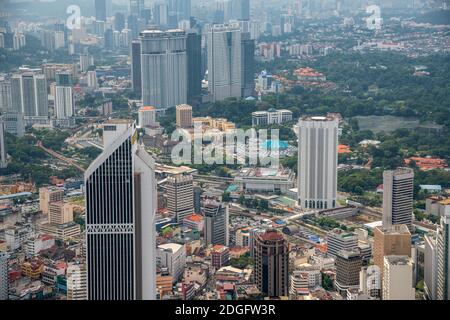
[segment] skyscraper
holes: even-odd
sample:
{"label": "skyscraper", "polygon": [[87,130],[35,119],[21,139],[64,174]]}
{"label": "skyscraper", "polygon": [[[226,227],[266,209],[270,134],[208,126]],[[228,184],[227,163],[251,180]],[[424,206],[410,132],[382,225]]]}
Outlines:
{"label": "skyscraper", "polygon": [[208,89],[213,101],[220,101],[229,97],[241,97],[241,91],[241,34],[239,25],[213,25],[207,32]]}
{"label": "skyscraper", "polygon": [[0,300],[8,300],[8,290],[9,286],[8,271],[8,261],[9,255],[5,252],[1,252],[0,250]]}
{"label": "skyscraper", "polygon": [[440,224],[437,229],[436,250],[436,254],[437,281],[436,286],[437,300],[450,300],[450,210],[446,210],[443,215],[440,219]]}
{"label": "skyscraper", "polygon": [[414,177],[414,171],[410,168],[397,168],[399,169],[384,171],[383,174],[383,227],[389,227],[390,225],[405,224],[411,231],[412,227],[413,201]]}
{"label": "skyscraper", "polygon": [[86,199],[87,269],[88,300],[112,300],[155,299],[156,293],[155,236],[156,182],[154,174],[154,160],[137,142],[138,134],[135,124],[109,122],[104,124],[103,130],[107,135],[103,152],[90,166],[85,173]]}
{"label": "skyscraper", "polygon": [[44,117],[48,117],[48,99],[46,81],[45,75],[34,72],[27,72],[13,75],[11,79],[11,93],[12,109],[17,112],[23,113],[27,117],[36,117],[34,116]]}
{"label": "skyscraper", "polygon": [[3,77],[0,77],[0,112],[12,111],[11,110],[12,103],[11,100],[11,82]]}
{"label": "skyscraper", "polygon": [[24,117],[22,113],[17,112],[13,111],[12,111],[4,113],[1,117],[2,121],[3,120],[5,128],[5,131],[19,137],[23,137],[25,133],[25,128]]}
{"label": "skyscraper", "polygon": [[113,30],[110,28],[106,30],[104,34],[104,47],[107,49],[112,49],[114,45],[113,36]]}
{"label": "skyscraper", "polygon": [[166,0],[168,11],[168,17],[169,27],[172,28],[177,28],[180,21],[185,20],[189,21],[190,20],[191,12],[191,0]]}
{"label": "skyscraper", "polygon": [[106,22],[106,0],[95,0],[95,16],[97,21],[102,21]]}
{"label": "skyscraper", "polygon": [[376,227],[374,230],[374,241],[373,248],[374,264],[378,266],[380,269],[381,274],[383,274],[384,262],[384,257],[390,255],[404,255],[410,257],[411,255],[411,235],[406,225],[396,225],[387,228],[381,227]]}
{"label": "skyscraper", "polygon": [[130,15],[134,15],[138,17],[141,17],[141,14],[144,9],[145,5],[144,0],[130,0]]}
{"label": "skyscraper", "polygon": [[136,40],[134,40],[133,42],[132,40],[131,56],[131,60],[132,66],[131,70],[132,76],[132,88],[134,93],[137,97],[141,97],[142,93],[141,69],[141,42]]}
{"label": "skyscraper", "polygon": [[0,168],[6,168],[7,166],[7,154],[5,138],[5,127],[3,119],[0,116]]}
{"label": "skyscraper", "polygon": [[244,97],[254,96],[255,92],[255,60],[254,56],[255,52],[255,41],[250,38],[250,33],[242,33],[241,46],[242,50],[241,55],[241,69],[242,73],[241,77],[242,81],[241,96]]}
{"label": "skyscraper", "polygon": [[182,223],[183,219],[187,216],[193,213],[194,209],[193,198],[193,179],[191,175],[183,175],[179,174],[167,178],[167,207],[171,215],[175,217],[178,223]]}
{"label": "skyscraper", "polygon": [[228,0],[231,2],[231,6],[230,19],[237,20],[243,20],[247,21],[250,20],[250,0]]}
{"label": "skyscraper", "polygon": [[255,234],[255,264],[254,276],[257,287],[264,295],[272,297],[286,296],[288,295],[289,255],[287,243],[283,237],[283,235],[275,230],[267,230],[267,232]]}
{"label": "skyscraper", "polygon": [[208,200],[202,207],[202,213],[204,217],[204,238],[206,245],[222,245],[229,246],[229,218],[228,207],[224,203],[212,200]]}
{"label": "skyscraper", "polygon": [[170,30],[165,32],[158,30],[147,30],[140,33],[141,46],[142,94],[143,105],[151,105],[159,109],[164,109],[188,102],[187,101],[187,69],[186,46],[186,35],[184,31],[180,30]]}
{"label": "skyscraper", "polygon": [[300,119],[298,125],[299,130],[298,135],[299,140],[298,157],[298,198],[299,204],[302,208],[319,209],[328,209],[336,207],[337,185],[337,165],[338,155],[337,151],[338,139],[338,119],[329,116],[325,117],[314,116],[316,117],[305,117]]}
{"label": "skyscraper", "polygon": [[201,40],[201,34],[197,33],[193,31],[189,31],[187,35],[186,51],[187,55],[187,69],[188,83],[187,100],[189,104],[193,105],[198,104],[201,100],[201,89],[203,76],[202,75],[202,63],[201,59],[202,55]]}
{"label": "skyscraper", "polygon": [[120,32],[125,28],[125,16],[123,13],[119,12],[118,11],[115,15],[114,24],[115,31],[116,30]]}
{"label": "skyscraper", "polygon": [[153,13],[153,21],[157,26],[162,27],[167,26],[168,24],[168,6],[166,2],[161,1],[155,3]]}
{"label": "skyscraper", "polygon": [[57,119],[68,119],[74,115],[74,108],[72,88],[72,84],[71,77],[70,73],[57,73],[56,76],[55,101],[55,115]]}

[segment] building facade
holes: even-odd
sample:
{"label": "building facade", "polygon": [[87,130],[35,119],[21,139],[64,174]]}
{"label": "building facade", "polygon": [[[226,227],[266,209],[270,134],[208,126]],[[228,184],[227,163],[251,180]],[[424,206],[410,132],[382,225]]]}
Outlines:
{"label": "building facade", "polygon": [[404,255],[410,257],[411,255],[411,235],[406,225],[396,225],[387,228],[381,227],[376,227],[374,230],[374,241],[373,248],[374,264],[378,266],[380,269],[381,274],[383,274],[384,264],[384,257],[390,255]]}
{"label": "building facade", "polygon": [[25,72],[20,74],[16,74],[11,77],[11,92],[12,110],[21,113],[26,117],[48,117],[48,100],[47,87],[45,75],[34,72]]}
{"label": "building facade", "polygon": [[388,227],[391,225],[404,224],[411,230],[412,226],[413,202],[414,180],[414,171],[410,168],[397,168],[399,169],[384,171],[383,174],[383,226]]}
{"label": "building facade", "polygon": [[141,67],[142,95],[143,105],[151,105],[158,109],[164,109],[175,106],[179,104],[183,104],[187,102],[187,68],[186,45],[186,33],[182,30],[170,30],[164,32],[160,30],[147,30],[140,33],[141,49]]}
{"label": "building facade", "polygon": [[193,177],[190,175],[185,175],[179,174],[167,178],[166,190],[167,192],[167,207],[170,214],[176,218],[177,223],[182,223],[183,219],[187,216],[193,213],[194,209],[193,181]]}
{"label": "building facade", "polygon": [[142,300],[155,299],[156,295],[155,235],[156,183],[154,172],[154,160],[137,142],[138,133],[135,124],[130,124],[126,126],[117,126],[112,122],[104,125],[104,129],[110,132],[109,144],[105,144],[103,153],[92,163],[85,173],[86,198],[87,276],[88,300]]}
{"label": "building facade", "polygon": [[298,127],[299,146],[298,151],[298,198],[299,204],[302,208],[315,209],[328,209],[336,207],[337,187],[337,166],[338,154],[337,150],[338,142],[338,119],[331,117],[304,117],[299,120]]}
{"label": "building facade", "polygon": [[203,204],[202,210],[202,214],[204,218],[204,240],[207,245],[220,245],[229,246],[229,214],[228,207],[223,203],[211,200]]}
{"label": "building facade", "polygon": [[391,255],[391,256],[384,256],[384,268],[382,292],[382,300],[415,300],[415,290],[413,286],[413,264],[410,257],[406,256]]}
{"label": "building facade", "polygon": [[439,226],[437,229],[436,251],[437,259],[437,293],[437,300],[450,300],[450,212],[448,212],[443,216],[441,217]]}
{"label": "building facade", "polygon": [[335,285],[340,294],[345,297],[347,294],[347,290],[352,289],[359,288],[359,274],[361,270],[362,265],[362,261],[359,250],[356,249],[352,250],[341,250],[337,253],[335,262],[336,264],[336,276]]}
{"label": "building facade", "polygon": [[74,113],[74,103],[73,99],[72,86],[71,75],[68,73],[57,73],[56,76],[55,99],[55,115],[57,119],[67,119],[73,117]]}
{"label": "building facade", "polygon": [[189,128],[193,127],[192,116],[192,106],[185,104],[181,104],[183,105],[177,105],[176,108],[176,124],[178,128]]}
{"label": "building facade", "polygon": [[212,101],[220,101],[230,97],[241,97],[242,70],[241,43],[241,33],[239,25],[213,25],[207,32],[207,38],[208,88]]}
{"label": "building facade", "polygon": [[254,273],[255,282],[259,290],[266,296],[273,297],[288,296],[289,278],[289,259],[288,246],[282,234],[277,232],[276,230],[267,230],[266,232],[257,234],[255,236],[255,254]]}

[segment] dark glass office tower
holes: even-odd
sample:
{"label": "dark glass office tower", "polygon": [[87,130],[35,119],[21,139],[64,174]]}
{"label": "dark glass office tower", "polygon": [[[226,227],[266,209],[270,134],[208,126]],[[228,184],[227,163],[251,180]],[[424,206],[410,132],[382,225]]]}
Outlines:
{"label": "dark glass office tower", "polygon": [[187,34],[186,53],[187,53],[188,75],[188,92],[187,94],[188,104],[193,105],[198,105],[201,101],[202,69],[202,65],[201,57],[202,59],[201,44],[201,35],[195,32],[191,32]]}
{"label": "dark glass office tower", "polygon": [[241,65],[242,63],[241,72],[241,79],[242,91],[241,95],[245,98],[245,97],[254,96],[255,86],[255,60],[254,56],[255,52],[255,42],[250,37],[250,33],[241,33]]}
{"label": "dark glass office tower", "polygon": [[106,23],[106,0],[95,0],[95,16],[97,21],[105,21]]}
{"label": "dark glass office tower", "polygon": [[108,49],[114,48],[113,47],[113,33],[112,29],[108,29],[105,31],[104,38],[104,47]]}
{"label": "dark glass office tower", "polygon": [[140,98],[142,94],[142,90],[141,69],[141,44],[140,40],[134,40],[132,43],[131,57],[132,67],[132,89],[136,96]]}
{"label": "dark glass office tower", "polygon": [[120,32],[125,28],[125,16],[123,13],[118,12],[115,14],[114,29]]}

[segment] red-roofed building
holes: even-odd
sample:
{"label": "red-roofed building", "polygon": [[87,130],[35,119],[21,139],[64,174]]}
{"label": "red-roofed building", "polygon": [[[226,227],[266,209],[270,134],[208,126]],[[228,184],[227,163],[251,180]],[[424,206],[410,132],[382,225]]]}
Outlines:
{"label": "red-roofed building", "polygon": [[314,82],[321,82],[326,81],[326,77],[321,73],[312,68],[306,67],[308,68],[300,68],[294,71],[294,75],[296,76],[299,81]]}
{"label": "red-roofed building", "polygon": [[234,248],[230,248],[230,257],[233,258],[238,258],[244,255],[251,250],[250,249],[249,247],[232,247]]}
{"label": "red-roofed building", "polygon": [[187,227],[193,230],[199,231],[199,232],[203,231],[204,224],[204,220],[202,216],[198,214],[193,213],[193,214],[186,216],[183,220],[183,226]]}
{"label": "red-roofed building", "polygon": [[424,170],[424,171],[428,170],[437,169],[442,169],[447,167],[446,161],[444,159],[427,157],[411,157],[406,159],[405,158],[404,162],[406,165],[410,165],[413,161],[415,163],[420,170]]}
{"label": "red-roofed building", "polygon": [[338,147],[338,154],[347,154],[352,152],[349,146],[341,144],[339,144]]}

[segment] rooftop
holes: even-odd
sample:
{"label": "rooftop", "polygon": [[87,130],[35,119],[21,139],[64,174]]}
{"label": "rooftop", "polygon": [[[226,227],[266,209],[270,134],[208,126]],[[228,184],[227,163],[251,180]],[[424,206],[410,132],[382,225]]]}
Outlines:
{"label": "rooftop", "polygon": [[173,253],[177,252],[184,246],[176,243],[168,243],[166,244],[162,244],[157,247],[163,250],[169,250]]}
{"label": "rooftop", "polygon": [[283,235],[276,230],[267,230],[265,233],[257,235],[264,241],[280,241],[284,240],[284,239]]}

